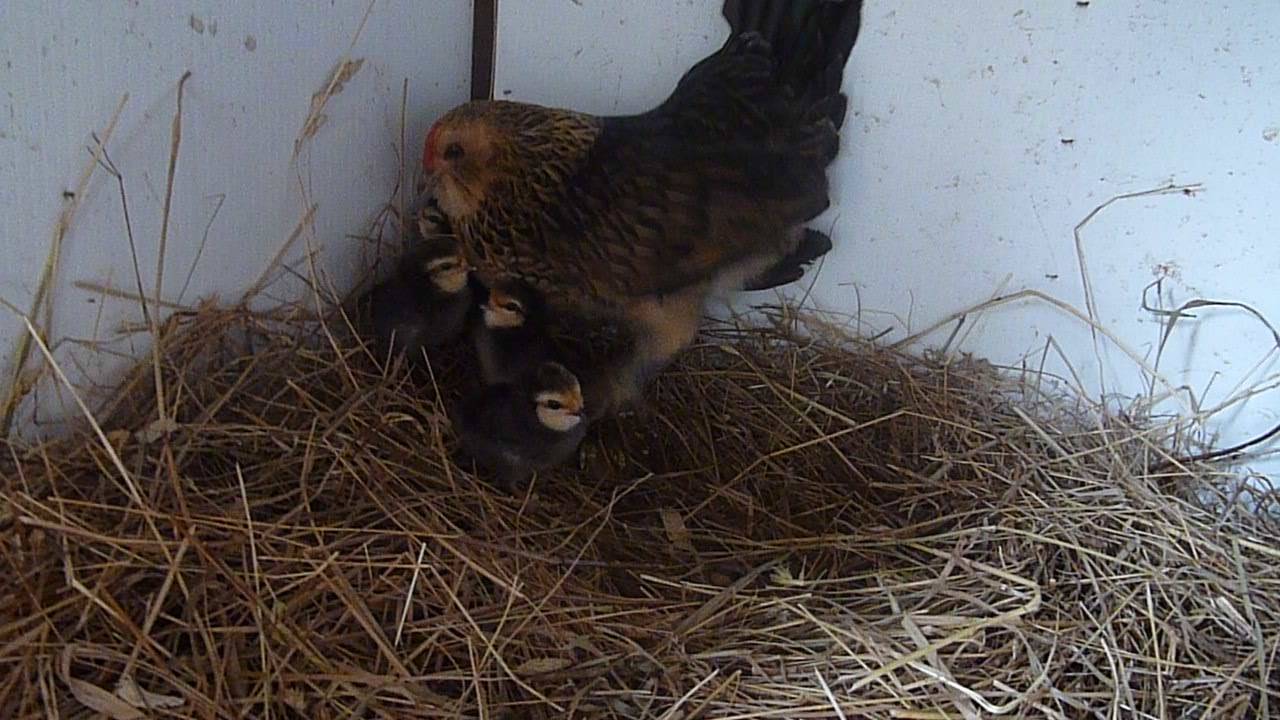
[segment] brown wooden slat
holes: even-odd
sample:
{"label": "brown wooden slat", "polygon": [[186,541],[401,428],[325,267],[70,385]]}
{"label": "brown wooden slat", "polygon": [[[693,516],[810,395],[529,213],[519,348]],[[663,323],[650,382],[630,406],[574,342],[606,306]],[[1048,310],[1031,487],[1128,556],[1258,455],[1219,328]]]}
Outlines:
{"label": "brown wooden slat", "polygon": [[473,29],[472,44],[471,99],[492,99],[495,64],[497,7],[499,0],[473,0]]}

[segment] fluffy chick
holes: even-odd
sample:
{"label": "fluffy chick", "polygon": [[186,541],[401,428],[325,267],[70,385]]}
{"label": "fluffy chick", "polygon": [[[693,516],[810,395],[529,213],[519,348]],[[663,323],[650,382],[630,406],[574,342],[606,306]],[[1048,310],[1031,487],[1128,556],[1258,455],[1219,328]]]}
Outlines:
{"label": "fluffy chick", "polygon": [[525,483],[533,473],[558,465],[573,456],[586,432],[582,391],[577,377],[561,364],[548,360],[512,382],[486,386],[462,403],[456,417],[455,427],[464,450],[477,463],[495,472],[499,485],[510,491]]}
{"label": "fluffy chick", "polygon": [[401,259],[394,275],[373,289],[369,297],[373,327],[380,351],[416,358],[426,348],[437,347],[457,340],[465,328],[473,300],[472,290],[468,281],[468,268],[456,240],[445,236],[426,237]]}
{"label": "fluffy chick", "polygon": [[544,362],[553,359],[563,365],[579,379],[586,408],[585,415],[589,422],[621,409],[637,399],[643,382],[661,368],[636,360],[646,356],[625,325],[609,318],[583,316],[564,308],[550,309],[542,295],[523,282],[508,280],[490,287],[475,330],[474,343],[483,379],[488,384],[509,383]]}
{"label": "fluffy chick", "polygon": [[488,290],[488,296],[481,310],[481,321],[476,328],[474,341],[483,379],[487,385],[510,383],[520,376],[551,358],[551,346],[547,335],[546,310],[540,295],[525,284],[514,281],[493,284]]}

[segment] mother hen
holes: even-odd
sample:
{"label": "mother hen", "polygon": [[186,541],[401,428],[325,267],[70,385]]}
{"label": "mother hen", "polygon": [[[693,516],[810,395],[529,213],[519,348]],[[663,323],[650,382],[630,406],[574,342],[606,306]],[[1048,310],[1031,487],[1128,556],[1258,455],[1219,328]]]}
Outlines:
{"label": "mother hen", "polygon": [[772,287],[800,278],[805,266],[831,248],[829,237],[803,226],[830,206],[827,169],[837,154],[848,99],[840,91],[845,63],[859,33],[861,0],[725,0],[723,12],[732,30],[724,46],[689,69],[665,102],[639,115],[600,117],[564,109],[504,101],[474,101],[455,108],[434,123],[425,142],[423,161],[429,191],[459,237],[469,261],[484,284],[516,278],[541,292],[552,307],[579,315],[616,317],[635,337],[635,351],[615,369],[616,402],[625,400],[695,336],[706,299],[715,292]]}

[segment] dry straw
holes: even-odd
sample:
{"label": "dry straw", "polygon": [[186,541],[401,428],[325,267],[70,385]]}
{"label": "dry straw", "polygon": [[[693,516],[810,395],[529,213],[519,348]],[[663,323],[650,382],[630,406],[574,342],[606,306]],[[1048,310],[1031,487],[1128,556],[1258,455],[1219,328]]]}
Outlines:
{"label": "dry straw", "polygon": [[6,447],[0,548],[6,582],[0,598],[0,716],[123,717],[490,718],[539,717],[695,718],[1266,717],[1280,699],[1280,528],[1233,496],[1219,495],[1211,511],[1193,495],[1238,484],[1204,465],[1147,473],[1171,441],[1168,428],[1097,422],[1087,407],[1044,393],[1042,384],[974,361],[945,363],[859,343],[811,319],[806,333],[792,332],[796,317],[777,309],[768,328],[717,325],[658,382],[636,415],[601,424],[584,445],[580,466],[538,478],[533,493],[514,498],[495,491],[454,460],[448,411],[467,379],[466,358],[439,357],[418,372],[373,356],[335,312],[325,323],[287,311],[260,313],[207,306],[163,323],[158,394],[152,359],[141,362],[97,417],[102,430],[44,444]]}

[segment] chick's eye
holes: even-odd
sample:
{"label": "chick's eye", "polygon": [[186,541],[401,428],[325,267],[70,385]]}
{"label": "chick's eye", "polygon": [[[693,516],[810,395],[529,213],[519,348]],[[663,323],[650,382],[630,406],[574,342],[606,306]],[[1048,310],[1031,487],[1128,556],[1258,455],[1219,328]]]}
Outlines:
{"label": "chick's eye", "polygon": [[513,313],[519,314],[523,312],[523,308],[519,305],[515,303],[503,303],[502,308],[506,311]]}
{"label": "chick's eye", "polygon": [[465,153],[461,145],[456,142],[454,142],[447,145],[443,153],[443,158],[446,160],[456,160],[463,157]]}
{"label": "chick's eye", "polygon": [[558,410],[563,409],[563,405],[560,401],[554,400],[548,400],[543,403],[545,407],[551,410]]}

